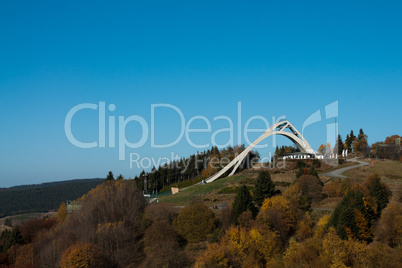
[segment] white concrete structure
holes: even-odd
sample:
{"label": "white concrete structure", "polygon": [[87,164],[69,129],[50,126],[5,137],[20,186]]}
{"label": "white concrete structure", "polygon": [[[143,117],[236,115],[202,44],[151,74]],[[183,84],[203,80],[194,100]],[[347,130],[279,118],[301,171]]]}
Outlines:
{"label": "white concrete structure", "polygon": [[[290,122],[286,120],[281,120],[266,130],[263,134],[241,153],[236,157],[226,166],[221,170],[204,181],[208,183],[215,181],[217,179],[233,166],[234,167],[229,176],[233,175],[244,159],[247,155],[258,143],[272,135],[281,135],[286,137],[290,139],[298,148],[302,153],[307,153],[312,154],[316,156],[315,152],[304,138]],[[288,129],[289,131],[284,131]]]}

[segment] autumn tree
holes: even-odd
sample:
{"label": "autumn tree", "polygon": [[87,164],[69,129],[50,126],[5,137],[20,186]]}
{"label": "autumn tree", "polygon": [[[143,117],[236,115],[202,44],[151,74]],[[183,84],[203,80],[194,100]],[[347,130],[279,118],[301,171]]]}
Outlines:
{"label": "autumn tree", "polygon": [[23,240],[27,243],[31,243],[45,235],[55,224],[57,219],[53,218],[37,218],[35,219],[31,219],[23,222],[19,225],[19,229],[21,233]]}
{"label": "autumn tree", "polygon": [[265,199],[274,195],[275,191],[275,185],[273,181],[272,182],[271,177],[268,171],[264,170],[263,170],[259,172],[258,177],[255,184],[254,197],[255,203],[259,206],[261,206],[264,200]]}
{"label": "autumn tree", "polygon": [[163,221],[167,221],[172,224],[175,218],[177,217],[178,213],[178,209],[166,204],[162,203],[155,203],[148,205],[145,209],[145,214],[146,218],[152,222]]}
{"label": "autumn tree", "polygon": [[255,223],[252,212],[249,210],[245,211],[238,217],[238,225],[243,227],[247,229],[250,229],[254,224]]}
{"label": "autumn tree", "polygon": [[186,261],[185,255],[180,247],[180,239],[178,233],[174,229],[169,221],[165,220],[159,220],[155,222],[146,230],[144,238],[144,243],[146,256],[145,265],[147,267],[181,267],[185,265]]}
{"label": "autumn tree", "polygon": [[64,252],[60,262],[60,267],[63,268],[82,267],[89,268],[93,267],[94,268],[103,267],[104,265],[103,258],[100,249],[95,245],[87,243],[78,243],[68,248],[65,252]]}
{"label": "autumn tree", "polygon": [[303,195],[300,187],[297,183],[289,186],[282,195],[286,200],[289,204],[289,206],[291,210],[292,215],[299,220],[304,216],[305,212],[310,210],[310,203],[306,196]]}
{"label": "autumn tree", "polygon": [[396,247],[402,244],[402,205],[398,203],[392,203],[387,206],[382,214],[378,225],[375,231],[375,240],[386,244],[392,247]]}
{"label": "autumn tree", "polygon": [[316,202],[321,200],[322,198],[322,193],[323,185],[322,181],[318,178],[318,174],[317,176],[311,175],[304,175],[296,179],[296,184],[298,184],[299,185],[302,192],[302,195],[306,197],[310,202]]}
{"label": "autumn tree", "polygon": [[57,266],[64,251],[69,247],[79,242],[85,243],[90,242],[94,244],[101,251],[108,263],[109,267],[125,267],[130,264],[135,265],[142,263],[144,258],[142,241],[147,223],[144,216],[144,211],[146,202],[141,192],[137,190],[136,182],[132,180],[119,180],[101,184],[76,201],[80,206],[79,210],[72,212],[69,216],[69,220],[57,226],[57,232],[49,232],[46,238],[37,243],[41,246],[37,246],[42,250],[35,251],[37,255],[35,267],[55,267]]}
{"label": "autumn tree", "polygon": [[325,147],[322,143],[319,147],[317,152],[321,154],[324,154]]}
{"label": "autumn tree", "polygon": [[304,218],[300,221],[299,221],[297,225],[296,232],[295,236],[298,241],[303,241],[313,236],[314,232],[315,220],[313,214],[306,212]]}
{"label": "autumn tree", "polygon": [[396,135],[391,135],[393,136],[386,137],[385,141],[383,142],[386,144],[395,144],[395,142],[398,138],[402,138],[402,136]]}
{"label": "autumn tree", "polygon": [[281,242],[277,234],[273,231],[259,228],[253,228],[249,230],[245,228],[231,226],[226,232],[224,236],[219,242],[208,245],[208,249],[201,255],[197,259],[195,266],[199,268],[204,267],[264,267],[268,261],[281,251]]}
{"label": "autumn tree", "polygon": [[354,209],[354,215],[355,223],[357,231],[357,237],[365,241],[372,241],[373,235],[369,225],[368,219],[365,218],[362,212],[361,213],[358,209]]}
{"label": "autumn tree", "polygon": [[14,265],[17,267],[34,267],[34,250],[32,244],[26,244],[16,249],[16,253]]}
{"label": "autumn tree", "polygon": [[188,240],[190,242],[198,242],[206,240],[209,235],[212,234],[216,226],[215,218],[214,214],[211,209],[210,209],[201,203],[196,203],[186,207],[181,210],[178,216],[173,223],[174,228],[178,231],[178,233]]}
{"label": "autumn tree", "polygon": [[67,207],[65,203],[63,202],[61,203],[56,216],[58,224],[60,224],[64,222],[67,216]]}
{"label": "autumn tree", "polygon": [[293,231],[296,225],[297,217],[292,209],[289,201],[282,196],[278,195],[271,198],[265,199],[261,207],[261,210],[257,218],[257,222],[261,225],[274,231],[278,232],[283,243],[285,243]]}
{"label": "autumn tree", "polygon": [[329,267],[328,263],[321,259],[320,256],[322,246],[320,242],[322,242],[317,238],[312,238],[308,239],[302,243],[298,243],[293,237],[289,242],[289,245],[285,252],[283,257],[284,261],[283,265],[280,267]]}

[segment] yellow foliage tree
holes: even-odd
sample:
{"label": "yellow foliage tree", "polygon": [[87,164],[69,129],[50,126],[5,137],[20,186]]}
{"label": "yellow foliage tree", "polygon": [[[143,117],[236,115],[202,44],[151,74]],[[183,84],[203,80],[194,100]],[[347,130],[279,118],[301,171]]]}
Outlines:
{"label": "yellow foliage tree", "polygon": [[402,138],[402,136],[396,135],[391,135],[393,136],[386,137],[385,142],[383,143],[388,144],[395,144],[396,139],[401,138]]}
{"label": "yellow foliage tree", "polygon": [[97,246],[92,244],[86,243],[78,243],[68,248],[63,254],[60,263],[61,268],[86,268],[95,267],[93,268],[101,267],[103,264],[101,252]]}
{"label": "yellow foliage tree", "polygon": [[327,225],[329,221],[331,216],[328,214],[320,218],[316,226],[314,234],[318,237],[322,237],[325,231]]}
{"label": "yellow foliage tree", "polygon": [[207,250],[201,255],[197,257],[194,267],[197,268],[211,267],[224,268],[230,267],[229,262],[229,256],[228,258],[229,253],[227,252],[227,248],[218,243],[212,243],[207,246]]}
{"label": "yellow foliage tree", "polygon": [[197,259],[195,267],[230,267],[234,266],[247,267],[259,267],[271,259],[276,254],[280,252],[281,248],[281,242],[278,235],[274,232],[268,230],[264,230],[253,228],[248,232],[246,228],[232,226],[226,231],[225,235],[219,243],[215,243],[208,245],[208,249],[200,256]]}
{"label": "yellow foliage tree", "polygon": [[257,223],[264,227],[278,232],[283,242],[285,242],[293,229],[296,225],[296,217],[293,210],[290,207],[290,203],[287,199],[282,196],[273,196],[275,197],[265,199],[262,206],[261,210],[257,217]]}
{"label": "yellow foliage tree", "polygon": [[211,235],[216,227],[215,220],[215,216],[213,212],[207,207],[202,203],[197,203],[190,206],[183,208],[180,212],[177,218],[174,220],[173,225],[178,232],[190,242],[198,242],[205,241],[209,235]]}
{"label": "yellow foliage tree", "polygon": [[265,211],[271,208],[272,207],[272,203],[270,198],[266,198],[263,202],[262,206],[261,207],[261,211]]}
{"label": "yellow foliage tree", "polygon": [[34,262],[34,253],[33,249],[32,244],[28,244],[18,248],[16,251],[15,266],[18,267],[29,267],[33,266]]}
{"label": "yellow foliage tree", "polygon": [[307,212],[306,211],[305,216],[302,220],[298,222],[297,227],[296,233],[295,235],[298,241],[303,241],[310,237],[312,237],[313,233],[314,223],[314,219],[311,213]]}
{"label": "yellow foliage tree", "polygon": [[319,147],[317,152],[321,154],[325,153],[324,152],[325,147],[322,143]]}
{"label": "yellow foliage tree", "polygon": [[287,249],[284,254],[284,258],[287,265],[287,266],[292,267],[292,266],[294,267],[301,264],[300,263],[298,258],[298,254],[299,252],[301,247],[300,244],[295,241],[296,240],[292,238],[289,243],[289,247]]}
{"label": "yellow foliage tree", "polygon": [[368,228],[368,223],[364,216],[359,210],[355,209],[354,208],[355,223],[358,228],[359,228],[358,233],[359,238],[365,241],[370,241],[372,238],[372,233],[369,227]]}
{"label": "yellow foliage tree", "polygon": [[402,205],[399,203],[390,203],[385,209],[381,216],[379,223],[376,229],[375,234],[376,241],[382,242],[392,247],[398,247],[402,248]]}
{"label": "yellow foliage tree", "polygon": [[57,220],[58,224],[60,224],[64,222],[67,216],[67,207],[65,203],[63,202],[62,202],[59,207],[58,212],[56,218],[57,216]]}
{"label": "yellow foliage tree", "polygon": [[327,258],[328,259],[341,261],[343,263],[346,261],[347,257],[347,250],[345,246],[345,241],[340,238],[337,234],[335,229],[331,227],[328,232],[324,237],[322,242],[323,248],[322,247],[323,253],[322,251],[323,256]]}

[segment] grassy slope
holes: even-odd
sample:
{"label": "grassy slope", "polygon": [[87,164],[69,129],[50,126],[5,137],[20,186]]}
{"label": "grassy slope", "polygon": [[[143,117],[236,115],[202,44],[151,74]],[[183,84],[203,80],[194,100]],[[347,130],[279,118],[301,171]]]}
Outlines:
{"label": "grassy slope", "polygon": [[238,174],[231,177],[226,177],[204,185],[200,184],[194,185],[189,187],[174,195],[165,196],[160,198],[158,202],[162,202],[176,205],[178,206],[187,204],[193,200],[198,198],[203,200],[204,196],[205,196],[209,193],[214,191],[218,191],[223,188],[228,186],[230,183],[235,182],[245,177],[245,173],[243,172]]}
{"label": "grassy slope", "polygon": [[370,166],[366,166],[346,171],[344,175],[352,177],[366,177],[371,174],[375,172],[379,173],[382,179],[392,181],[402,181],[402,163],[397,161],[373,161]]}
{"label": "grassy slope", "polygon": [[[229,203],[234,200],[235,193],[225,194],[220,194],[219,191],[224,188],[231,187],[242,184],[253,185],[254,180],[257,175],[257,171],[251,170],[247,170],[233,176],[220,179],[212,183],[204,185],[195,185],[188,188],[177,194],[163,197],[158,200],[161,202],[171,204],[177,206],[184,206],[188,204],[193,200],[201,200],[210,199],[205,204],[210,205],[220,203]],[[388,182],[389,180],[393,180],[397,183],[402,183],[402,163],[394,161],[382,161],[373,163],[373,165],[354,169],[346,172],[349,176],[356,178],[365,178],[370,174],[376,171],[379,172],[382,177],[383,181]],[[270,171],[272,179],[275,183],[279,182],[292,183],[295,178],[295,174],[296,170],[283,170],[279,172]],[[317,204],[313,204],[318,210],[333,209],[342,198],[328,198]],[[348,162],[333,169],[335,169],[357,164]],[[277,189],[285,190],[285,187],[279,186],[277,183]],[[389,185],[394,192],[397,185]],[[324,168],[325,172],[327,172],[329,168]],[[220,192],[225,192],[225,190]]]}
{"label": "grassy slope", "polygon": [[354,178],[361,178],[362,182],[363,179],[368,177],[371,173],[377,172],[380,176],[382,182],[386,183],[391,191],[394,192],[400,191],[402,183],[402,163],[398,161],[381,160],[379,161],[372,161],[370,166],[365,166],[350,170],[345,172],[344,175]]}
{"label": "grassy slope", "polygon": [[[167,203],[178,206],[184,206],[188,204],[193,200],[197,200],[204,201],[204,199],[210,199],[205,204],[210,205],[217,203],[229,203],[234,200],[235,193],[227,194],[220,194],[217,192],[226,187],[233,187],[234,183],[238,186],[242,184],[253,186],[257,176],[258,170],[249,169],[241,172],[231,177],[226,177],[205,185],[196,185],[189,187],[174,195],[165,196],[160,198],[159,202]],[[287,188],[277,182],[280,182],[289,184],[294,182],[297,169],[295,168],[296,164],[296,161],[290,161],[286,165],[286,169],[280,169],[270,170],[272,180],[278,184],[276,188],[282,191]],[[325,172],[332,167],[324,164],[320,171],[325,169]],[[344,165],[338,166],[338,168],[347,166],[345,163]]]}

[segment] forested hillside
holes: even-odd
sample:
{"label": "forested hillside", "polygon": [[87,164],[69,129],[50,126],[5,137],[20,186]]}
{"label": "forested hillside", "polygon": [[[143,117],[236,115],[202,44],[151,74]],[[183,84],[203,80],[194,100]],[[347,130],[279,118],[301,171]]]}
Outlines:
{"label": "forested hillside", "polygon": [[[182,158],[162,165],[158,167],[153,167],[151,172],[142,171],[139,176],[135,176],[134,179],[137,182],[138,190],[144,190],[144,181],[147,177],[147,189],[150,190],[165,191],[170,190],[170,186],[182,187],[186,187],[209,177],[218,171],[231,161],[245,149],[245,145],[238,146],[231,146],[219,150],[217,146],[213,146],[211,149],[191,155],[187,158]],[[250,151],[237,170],[240,171],[249,168],[254,164],[258,162],[259,156],[258,152],[254,151]],[[224,176],[230,173],[231,169]]]}
{"label": "forested hillside", "polygon": [[[82,205],[79,211],[67,213],[65,204],[61,205],[56,217],[30,220],[0,234],[0,265],[7,267],[197,267],[393,267],[401,267],[402,262],[401,253],[401,190],[392,194],[376,173],[358,181],[344,180],[340,183],[329,182],[324,186],[313,166],[305,166],[303,174],[291,173],[295,178],[294,183],[280,191],[270,175],[276,171],[260,170],[256,179],[248,178],[248,185],[239,183],[233,203],[226,208],[213,210],[201,202],[192,203],[182,209],[162,203],[147,204],[135,181],[123,179],[106,181],[77,200]],[[314,211],[311,206],[339,194],[339,202],[331,214]],[[324,189],[328,185],[334,190],[332,194]]]}
{"label": "forested hillside", "polygon": [[105,179],[95,179],[84,179],[46,183],[35,185],[26,185],[7,188],[3,188],[0,192],[0,217],[3,217],[11,215],[36,212],[45,212],[51,209],[57,209],[62,202],[66,202],[66,200],[73,200],[78,198],[85,194],[93,188],[102,183]]}

